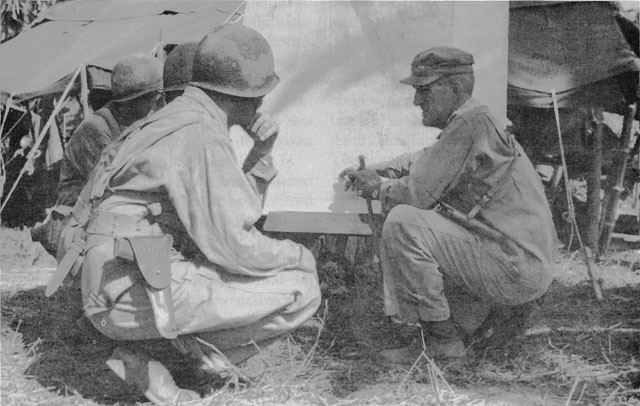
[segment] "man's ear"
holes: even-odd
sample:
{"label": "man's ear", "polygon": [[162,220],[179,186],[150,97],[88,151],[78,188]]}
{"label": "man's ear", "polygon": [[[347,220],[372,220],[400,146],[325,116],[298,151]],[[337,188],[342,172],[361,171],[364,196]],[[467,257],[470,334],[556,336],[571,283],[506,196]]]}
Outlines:
{"label": "man's ear", "polygon": [[465,91],[461,82],[457,80],[450,80],[449,83],[452,89],[452,90],[457,97],[459,97],[463,95]]}

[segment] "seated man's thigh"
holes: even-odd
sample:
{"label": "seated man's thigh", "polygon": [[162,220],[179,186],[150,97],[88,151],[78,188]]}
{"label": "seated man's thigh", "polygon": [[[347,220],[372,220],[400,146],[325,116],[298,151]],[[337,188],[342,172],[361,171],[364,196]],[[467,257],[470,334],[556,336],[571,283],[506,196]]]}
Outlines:
{"label": "seated man's thigh", "polygon": [[412,244],[425,255],[431,257],[437,264],[445,283],[464,288],[467,292],[499,304],[512,305],[523,303],[539,296],[540,287],[529,279],[522,277],[523,273],[503,251],[498,242],[477,234],[432,210],[424,210],[402,204],[391,211],[385,223],[385,227],[389,223],[401,228],[406,233],[411,235]]}

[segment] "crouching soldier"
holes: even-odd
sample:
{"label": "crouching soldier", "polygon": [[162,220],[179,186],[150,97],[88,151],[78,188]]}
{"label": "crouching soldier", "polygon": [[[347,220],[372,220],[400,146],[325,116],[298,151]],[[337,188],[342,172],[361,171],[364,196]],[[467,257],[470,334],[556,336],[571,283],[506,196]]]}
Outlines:
{"label": "crouching soldier", "polygon": [[[494,117],[487,107],[471,97],[474,85],[473,56],[459,49],[439,47],[426,50],[416,56],[411,67],[411,76],[400,81],[415,88],[414,104],[422,109],[423,125],[442,129],[437,141],[427,148],[372,165],[366,170],[345,169],[342,173],[363,196],[380,199],[387,214],[381,237],[381,262],[386,290],[386,314],[419,323],[423,329],[426,348],[419,339],[408,347],[382,351],[382,358],[393,364],[412,364],[424,350],[428,356],[439,358],[462,357],[465,351],[463,338],[477,330],[490,313],[525,306],[546,293],[552,278],[557,242],[556,233],[542,184],[534,168],[520,146]],[[389,179],[382,182],[381,175]]]}
{"label": "crouching soldier", "polygon": [[157,58],[140,54],[131,54],[120,59],[113,68],[111,78],[112,100],[103,107],[87,116],[73,133],[65,147],[64,157],[61,164],[59,182],[56,193],[56,206],[47,210],[47,219],[32,229],[32,239],[41,243],[50,254],[55,255],[58,245],[59,234],[91,172],[97,163],[104,148],[117,139],[124,129],[139,120],[156,111],[165,104],[162,93],[163,85],[163,65]]}
{"label": "crouching soldier", "polygon": [[[268,238],[253,226],[262,214],[263,194],[276,173],[271,163],[270,153],[278,134],[278,125],[266,114],[257,112],[264,98],[278,83],[270,46],[258,32],[238,24],[216,27],[198,44],[193,63],[192,81],[184,93],[105,151],[73,211],[74,223],[64,231],[67,250],[47,290],[50,295],[82,254],[81,283],[85,315],[100,332],[115,340],[131,341],[163,338],[170,339],[180,349],[197,357],[210,372],[221,374],[257,352],[256,346],[261,348],[294,329],[314,314],[321,302],[314,257],[308,249],[291,241]],[[118,376],[134,384],[153,402],[159,404],[192,400],[200,397],[194,392],[178,388],[166,368],[149,354],[128,346],[118,348],[107,363]],[[235,125],[242,126],[255,142],[242,166],[237,162],[228,129]]]}

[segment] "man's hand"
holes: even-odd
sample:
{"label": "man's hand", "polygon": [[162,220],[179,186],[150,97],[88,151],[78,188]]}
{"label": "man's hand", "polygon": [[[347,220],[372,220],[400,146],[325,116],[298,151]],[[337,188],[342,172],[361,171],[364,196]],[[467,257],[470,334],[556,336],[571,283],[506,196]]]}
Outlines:
{"label": "man's hand", "polygon": [[253,148],[254,152],[259,153],[262,157],[270,153],[276,141],[279,131],[279,126],[269,114],[260,112],[256,114],[253,122],[247,132],[254,141],[254,146]]}
{"label": "man's hand", "polygon": [[355,190],[359,196],[368,199],[378,199],[380,192],[381,178],[374,170],[358,170],[350,167],[343,170],[340,174],[340,178],[345,178],[348,180],[345,184],[346,190],[349,189]]}

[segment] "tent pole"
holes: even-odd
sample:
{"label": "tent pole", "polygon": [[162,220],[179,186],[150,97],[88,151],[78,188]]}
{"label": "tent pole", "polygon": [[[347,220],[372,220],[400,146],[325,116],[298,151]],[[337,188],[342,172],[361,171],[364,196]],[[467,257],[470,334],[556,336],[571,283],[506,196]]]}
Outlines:
{"label": "tent pole", "polygon": [[580,230],[577,223],[572,195],[570,189],[570,180],[568,172],[560,123],[560,118],[556,91],[551,89],[551,96],[553,105],[561,157],[563,170],[563,174],[568,207],[569,216],[582,252],[588,275],[591,280],[597,300],[602,302],[603,298],[599,270],[593,260],[593,254],[590,248],[584,245],[581,236]]}
{"label": "tent pole", "polygon": [[76,79],[82,70],[82,65],[75,72],[55,106],[44,127],[40,131],[30,151],[27,155],[27,159],[12,187],[6,196],[4,202],[0,208],[0,214],[1,214],[14,191],[29,165],[38,155],[40,145],[49,128],[54,121],[57,114],[66,100],[69,93]]}
{"label": "tent pole", "polygon": [[630,151],[630,143],[633,120],[636,112],[636,104],[630,104],[626,109],[621,133],[620,137],[618,153],[616,157],[617,165],[613,173],[615,184],[608,191],[607,205],[603,207],[602,222],[599,251],[600,256],[607,257],[612,233],[614,229],[616,221],[616,215],[621,194],[624,190],[624,182]]}
{"label": "tent pole", "polygon": [[80,66],[81,88],[81,102],[83,109],[83,115],[86,119],[92,112],[88,102],[89,91],[88,84],[88,79],[87,66],[83,64]]}
{"label": "tent pole", "polygon": [[593,117],[593,121],[595,125],[593,129],[593,139],[591,160],[591,170],[587,179],[587,233],[586,238],[588,246],[597,257],[598,253],[599,228],[601,212],[601,201],[600,197],[601,191],[601,184],[603,151],[603,111],[602,107],[596,107],[591,109]]}
{"label": "tent pole", "polygon": [[16,92],[12,92],[6,102],[5,111],[0,128],[0,135],[4,129],[5,124],[7,120],[9,111],[11,108],[13,102],[13,98]]}

